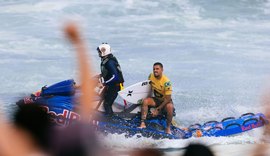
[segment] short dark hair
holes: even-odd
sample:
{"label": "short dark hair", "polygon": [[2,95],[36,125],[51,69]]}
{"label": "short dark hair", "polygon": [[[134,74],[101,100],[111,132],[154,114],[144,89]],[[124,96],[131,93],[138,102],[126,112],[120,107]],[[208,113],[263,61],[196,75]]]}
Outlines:
{"label": "short dark hair", "polygon": [[26,104],[20,105],[16,111],[14,112],[13,119],[15,126],[21,128],[30,133],[34,140],[38,143],[41,148],[45,149],[45,150],[49,148],[50,144],[50,131],[52,127],[51,119],[44,108],[42,107],[37,103],[34,103],[30,104]]}
{"label": "short dark hair", "polygon": [[159,62],[156,62],[156,64],[155,62],[153,66],[159,65],[162,69],[163,68],[163,64]]}
{"label": "short dark hair", "polygon": [[203,144],[202,144],[194,143],[196,144],[191,144],[187,146],[183,156],[197,156],[201,155],[208,156],[214,156],[214,154],[209,147]]}

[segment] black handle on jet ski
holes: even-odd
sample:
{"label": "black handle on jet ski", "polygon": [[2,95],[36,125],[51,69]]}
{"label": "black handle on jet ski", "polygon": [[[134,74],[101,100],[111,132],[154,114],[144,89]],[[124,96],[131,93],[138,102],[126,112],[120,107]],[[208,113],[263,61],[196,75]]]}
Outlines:
{"label": "black handle on jet ski", "polygon": [[222,119],[222,121],[220,122],[225,122],[226,121],[235,119],[235,117],[229,117]]}
{"label": "black handle on jet ski", "polygon": [[250,118],[252,119],[248,119],[244,121],[242,125],[244,125],[248,122],[250,121],[254,121],[256,124],[258,121],[258,119],[254,118]]}
{"label": "black handle on jet ski", "polygon": [[225,128],[225,129],[229,129],[229,127],[236,126],[241,127],[241,125],[237,123],[230,123],[232,124],[228,124]]}
{"label": "black handle on jet ski", "polygon": [[252,113],[244,113],[246,114],[242,114],[240,118],[247,116],[250,116],[248,115],[253,116],[256,114]]}

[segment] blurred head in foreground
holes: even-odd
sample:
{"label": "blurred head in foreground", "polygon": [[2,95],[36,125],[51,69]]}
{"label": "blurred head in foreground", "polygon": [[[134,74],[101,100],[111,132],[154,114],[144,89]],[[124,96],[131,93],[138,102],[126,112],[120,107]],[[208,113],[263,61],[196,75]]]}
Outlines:
{"label": "blurred head in foreground", "polygon": [[88,123],[77,122],[77,123],[71,125],[65,128],[58,129],[53,137],[52,147],[52,154],[55,156],[99,156],[100,154],[101,149],[93,129],[91,125]]}
{"label": "blurred head in foreground", "polygon": [[52,124],[51,123],[50,118],[45,110],[37,104],[33,103],[34,104],[30,104],[20,105],[13,115],[13,122],[15,127],[19,130],[32,138],[34,144],[38,146],[40,149],[44,150],[48,150],[49,146],[50,138],[49,136]]}
{"label": "blurred head in foreground", "polygon": [[183,156],[214,156],[213,152],[206,146],[201,144],[189,144],[191,145],[187,146]]}

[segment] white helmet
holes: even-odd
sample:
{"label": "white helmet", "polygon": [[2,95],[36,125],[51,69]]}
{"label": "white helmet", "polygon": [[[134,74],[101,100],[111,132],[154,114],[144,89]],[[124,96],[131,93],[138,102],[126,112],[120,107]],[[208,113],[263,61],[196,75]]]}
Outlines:
{"label": "white helmet", "polygon": [[103,57],[108,55],[111,54],[111,49],[110,45],[106,43],[103,43],[97,47],[97,51],[98,51],[100,57]]}

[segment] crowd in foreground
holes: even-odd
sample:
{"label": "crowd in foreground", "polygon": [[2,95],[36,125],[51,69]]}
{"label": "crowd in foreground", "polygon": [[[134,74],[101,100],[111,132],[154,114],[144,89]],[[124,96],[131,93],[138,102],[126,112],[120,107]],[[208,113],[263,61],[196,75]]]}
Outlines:
{"label": "crowd in foreground", "polygon": [[[15,156],[19,155],[26,156],[165,156],[166,154],[161,150],[153,148],[128,149],[124,152],[118,153],[111,148],[102,146],[102,143],[98,139],[92,126],[88,123],[78,122],[66,127],[56,127],[51,124],[50,118],[45,110],[37,104],[29,104],[27,105],[20,105],[14,113],[12,117],[12,122],[8,125],[0,124],[1,131],[0,144],[0,156]],[[210,147],[196,143],[192,143],[182,150],[181,154],[177,154],[180,156],[211,156],[218,155],[218,153],[213,153]],[[253,155],[258,156],[264,156],[267,149],[265,144],[257,144]],[[267,126],[265,130],[267,133]]]}
{"label": "crowd in foreground", "polygon": [[[75,123],[67,127],[57,127],[53,125],[47,112],[37,104],[30,104],[26,105],[22,105],[16,109],[12,118],[12,122],[9,126],[9,131],[4,138],[1,136],[0,143],[0,156],[7,156],[24,155],[35,156],[106,156],[110,155],[115,156],[121,155],[138,156],[163,156],[166,154],[162,151],[157,149],[151,148],[131,149],[124,152],[126,153],[118,153],[109,148],[103,147],[97,138],[94,130],[90,124],[81,122]],[[185,150],[183,156],[194,156],[198,155],[213,156],[212,151],[208,147],[201,144],[190,144]],[[9,125],[5,127],[2,124],[1,128],[5,128]],[[10,139],[14,139],[11,142]]]}

